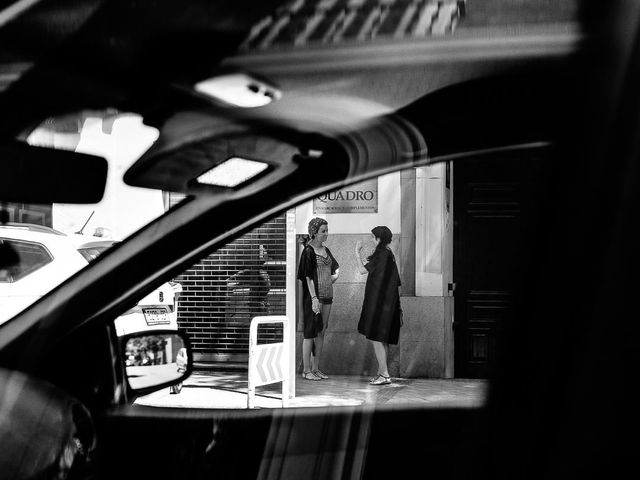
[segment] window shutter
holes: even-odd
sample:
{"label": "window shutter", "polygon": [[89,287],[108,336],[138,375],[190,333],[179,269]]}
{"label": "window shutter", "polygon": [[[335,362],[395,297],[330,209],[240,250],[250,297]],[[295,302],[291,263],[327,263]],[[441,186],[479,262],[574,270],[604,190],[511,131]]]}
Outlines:
{"label": "window shutter", "polygon": [[[182,285],[183,290],[179,300],[178,317],[179,326],[189,334],[194,351],[194,362],[245,362],[248,356],[249,328],[251,320],[258,315],[285,315],[286,221],[284,214],[268,221],[198,262],[175,279]],[[259,343],[282,341],[282,326],[264,326],[259,329]]]}

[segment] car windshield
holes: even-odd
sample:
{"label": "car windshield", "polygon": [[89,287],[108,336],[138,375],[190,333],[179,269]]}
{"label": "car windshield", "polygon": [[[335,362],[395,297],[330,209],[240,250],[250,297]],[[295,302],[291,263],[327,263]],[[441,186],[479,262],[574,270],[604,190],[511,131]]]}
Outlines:
{"label": "car windshield", "polygon": [[162,191],[131,187],[123,182],[123,173],[158,139],[158,131],[143,124],[142,118],[138,115],[122,113],[112,110],[100,111],[84,111],[63,117],[47,119],[38,127],[28,134],[26,140],[29,145],[62,149],[102,156],[108,161],[108,178],[102,202],[87,205],[51,204],[48,225],[68,235],[86,235],[88,243],[91,239],[122,240],[165,212]]}
{"label": "car windshield", "polygon": [[14,247],[19,257],[19,266],[14,267],[12,276],[5,275],[5,291],[0,296],[1,308],[0,321],[4,322],[46,294],[114,244],[127,237],[166,211],[166,192],[127,186],[122,180],[123,173],[154,143],[158,136],[157,130],[143,125],[140,115],[124,114],[111,109],[103,111],[85,111],[45,120],[41,125],[25,134],[27,143],[32,146],[67,150],[101,156],[108,160],[108,178],[103,198],[98,204],[29,204],[3,201],[0,205],[4,220],[0,225],[0,238],[4,244]]}

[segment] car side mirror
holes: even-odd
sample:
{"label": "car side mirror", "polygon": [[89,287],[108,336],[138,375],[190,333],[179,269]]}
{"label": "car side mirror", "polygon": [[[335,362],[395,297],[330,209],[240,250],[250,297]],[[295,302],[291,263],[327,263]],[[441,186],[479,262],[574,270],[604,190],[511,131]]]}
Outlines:
{"label": "car side mirror", "polygon": [[146,394],[164,387],[175,385],[188,378],[192,371],[192,353],[188,338],[183,332],[172,330],[156,330],[129,334],[120,338],[127,380],[131,390],[139,394]]}

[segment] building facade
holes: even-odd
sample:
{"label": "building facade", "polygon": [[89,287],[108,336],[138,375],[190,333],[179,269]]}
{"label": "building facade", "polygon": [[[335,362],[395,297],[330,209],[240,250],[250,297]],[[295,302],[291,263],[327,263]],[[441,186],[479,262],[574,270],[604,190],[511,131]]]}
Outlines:
{"label": "building facade", "polygon": [[[404,316],[398,345],[390,347],[389,369],[392,376],[413,377],[449,378],[454,375],[452,260],[452,195],[450,166],[444,164],[435,166],[411,169],[382,176],[377,179],[376,212],[359,213],[362,207],[355,205],[350,213],[318,213],[319,208],[314,209],[314,200],[295,208],[296,260],[301,250],[301,239],[307,232],[307,222],[315,216],[325,218],[329,225],[329,237],[326,243],[340,264],[340,276],[334,287],[334,302],[325,338],[322,362],[322,370],[333,374],[357,375],[375,373],[376,365],[371,344],[356,330],[363,300],[366,277],[358,272],[354,251],[356,242],[371,243],[371,228],[380,225],[387,225],[394,235],[391,247],[399,267],[402,282],[401,300]],[[288,311],[295,311],[298,325],[296,359],[299,370],[301,359],[302,327],[298,292],[295,298],[296,305],[288,305]],[[341,198],[347,198],[349,191],[359,191],[357,185],[343,189]],[[295,272],[297,262],[287,266],[289,272]]]}

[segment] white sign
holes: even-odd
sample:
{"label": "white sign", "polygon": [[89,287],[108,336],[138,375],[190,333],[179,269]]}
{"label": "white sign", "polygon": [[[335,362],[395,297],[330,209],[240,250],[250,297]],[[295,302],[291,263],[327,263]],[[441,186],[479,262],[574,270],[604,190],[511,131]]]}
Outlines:
{"label": "white sign", "polygon": [[358,213],[378,213],[378,178],[370,180],[324,194],[318,197],[313,200],[313,214],[319,214]]}

